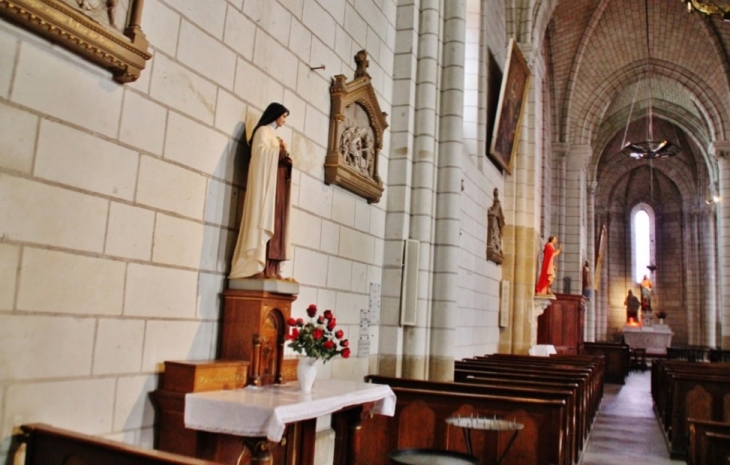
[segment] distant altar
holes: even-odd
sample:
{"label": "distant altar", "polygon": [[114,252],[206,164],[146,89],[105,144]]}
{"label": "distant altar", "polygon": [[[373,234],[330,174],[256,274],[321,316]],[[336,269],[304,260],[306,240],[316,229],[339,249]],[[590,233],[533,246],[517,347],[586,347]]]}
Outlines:
{"label": "distant altar", "polygon": [[650,326],[643,326],[626,324],[623,328],[623,334],[624,342],[634,349],[641,348],[646,349],[648,355],[666,355],[668,346],[670,347],[673,334],[669,326],[665,324],[657,324]]}

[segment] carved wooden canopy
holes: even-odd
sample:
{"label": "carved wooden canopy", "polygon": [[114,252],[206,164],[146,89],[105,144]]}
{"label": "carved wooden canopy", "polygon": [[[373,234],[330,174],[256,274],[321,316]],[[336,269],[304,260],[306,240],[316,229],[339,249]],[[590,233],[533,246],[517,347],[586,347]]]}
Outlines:
{"label": "carved wooden canopy", "polygon": [[331,100],[331,109],[328,153],[325,162],[325,183],[338,185],[368,200],[368,203],[378,203],[384,189],[378,170],[379,154],[382,149],[384,131],[388,126],[386,120],[387,114],[381,111],[369,76],[365,69],[367,65],[367,54],[363,49],[355,57],[358,67],[353,81],[347,82],[344,75],[336,75],[330,88]]}

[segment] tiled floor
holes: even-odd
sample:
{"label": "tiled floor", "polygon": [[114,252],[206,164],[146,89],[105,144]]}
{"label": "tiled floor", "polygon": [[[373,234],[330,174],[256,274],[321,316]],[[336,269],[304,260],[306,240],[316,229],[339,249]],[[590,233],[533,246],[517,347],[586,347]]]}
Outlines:
{"label": "tiled floor", "polygon": [[653,411],[650,389],[650,371],[644,372],[632,372],[623,386],[610,384],[605,385],[604,394],[599,413],[595,421],[587,443],[581,457],[580,465],[674,465],[684,464],[684,461],[670,459],[665,439]]}

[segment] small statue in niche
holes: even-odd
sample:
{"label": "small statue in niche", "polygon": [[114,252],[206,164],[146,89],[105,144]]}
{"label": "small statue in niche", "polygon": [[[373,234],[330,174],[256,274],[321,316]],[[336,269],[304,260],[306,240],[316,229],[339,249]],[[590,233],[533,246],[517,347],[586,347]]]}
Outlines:
{"label": "small statue in niche", "polygon": [[494,197],[492,206],[488,209],[488,226],[487,249],[487,259],[501,265],[503,258],[503,233],[505,222],[499,197],[498,189],[496,187],[493,192]]}
{"label": "small statue in niche", "polygon": [[364,77],[371,78],[366,69],[369,67],[369,61],[367,58],[367,53],[364,49],[357,52],[354,58],[357,66],[354,77],[356,79]]}

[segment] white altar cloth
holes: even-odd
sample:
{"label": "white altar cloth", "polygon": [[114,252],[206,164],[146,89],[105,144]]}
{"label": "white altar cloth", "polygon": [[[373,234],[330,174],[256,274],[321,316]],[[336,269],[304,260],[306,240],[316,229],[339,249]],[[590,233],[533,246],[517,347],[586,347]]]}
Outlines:
{"label": "white altar cloth", "polygon": [[528,351],[528,354],[532,356],[537,356],[548,357],[553,354],[557,354],[555,347],[551,344],[540,344],[532,346]]}
{"label": "white altar cloth", "polygon": [[316,381],[311,393],[305,394],[300,391],[298,382],[260,387],[250,386],[242,389],[214,391],[198,393],[187,393],[185,400],[184,421],[187,428],[212,432],[251,437],[265,437],[274,442],[281,441],[286,424],[314,418],[336,412],[344,408],[369,402],[375,402],[372,412],[392,417],[395,411],[396,397],[390,387],[385,385],[334,379],[323,379]]}
{"label": "white altar cloth", "polygon": [[666,349],[671,346],[671,342],[673,334],[668,325],[638,326],[633,326],[625,325],[623,329],[623,335],[625,343],[629,345],[632,349],[643,348],[647,350],[647,354],[666,354]]}

